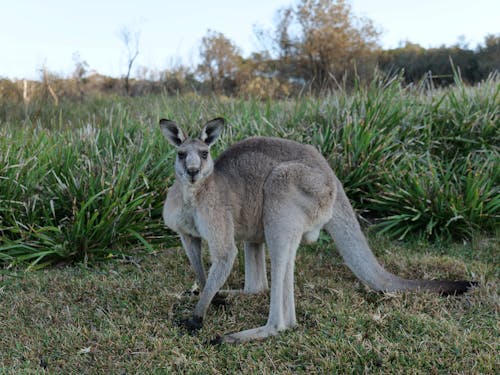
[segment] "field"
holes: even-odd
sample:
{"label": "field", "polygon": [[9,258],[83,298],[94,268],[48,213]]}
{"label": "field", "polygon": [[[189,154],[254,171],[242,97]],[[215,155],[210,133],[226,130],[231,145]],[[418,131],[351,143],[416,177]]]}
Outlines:
{"label": "field", "polygon": [[[324,372],[494,373],[498,365],[498,234],[500,211],[499,115],[500,111],[500,80],[494,76],[477,87],[467,87],[457,77],[455,87],[435,90],[428,82],[404,88],[399,78],[377,79],[350,92],[340,90],[320,98],[308,97],[279,101],[249,99],[157,96],[130,98],[103,96],[55,105],[44,99],[22,105],[0,102],[0,345],[0,369],[7,373],[166,373],[173,371],[218,373],[231,370],[251,373]],[[172,166],[174,151],[161,136],[157,125],[160,117],[172,118],[196,133],[203,122],[218,115],[226,118],[229,126],[212,153],[217,154],[229,144],[251,135],[280,136],[315,145],[331,163],[366,227],[375,253],[390,270],[407,277],[474,279],[482,286],[463,298],[444,298],[425,293],[381,295],[365,290],[342,264],[330,241],[322,235],[318,244],[300,249],[297,264],[297,311],[299,327],[262,343],[213,347],[207,344],[215,335],[263,324],[267,315],[268,295],[232,297],[229,306],[210,310],[206,326],[197,337],[186,335],[174,323],[191,310],[196,298],[185,293],[194,280],[176,237],[161,224],[161,204],[174,176]],[[228,284],[242,286],[242,266],[240,258]]]}
{"label": "field", "polygon": [[[266,341],[233,346],[229,345],[213,346],[207,343],[217,335],[254,327],[266,323],[269,295],[231,297],[229,306],[209,309],[205,326],[196,337],[188,335],[174,323],[189,313],[197,299],[185,293],[193,286],[194,275],[188,270],[188,262],[181,248],[158,248],[154,254],[136,258],[116,259],[90,267],[80,264],[43,270],[19,276],[1,289],[0,326],[0,373],[96,374],[213,373],[364,373],[494,373],[498,367],[498,294],[498,241],[442,247],[420,242],[399,244],[373,235],[371,244],[378,257],[391,270],[407,277],[430,277],[473,278],[481,282],[482,287],[463,297],[442,297],[425,293],[382,295],[366,290],[345,267],[331,244],[299,249],[296,272],[296,292],[298,327]],[[233,288],[243,286],[243,264],[239,258],[228,283]]]}

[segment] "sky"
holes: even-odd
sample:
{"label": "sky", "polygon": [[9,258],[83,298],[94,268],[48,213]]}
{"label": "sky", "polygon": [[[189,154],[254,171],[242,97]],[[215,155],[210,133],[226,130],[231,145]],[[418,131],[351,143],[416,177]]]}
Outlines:
{"label": "sky", "polygon": [[[127,58],[124,45],[119,36],[120,29],[126,28],[133,32],[139,31],[139,54],[134,67],[144,66],[155,71],[170,68],[180,64],[193,66],[198,62],[200,40],[209,29],[221,32],[240,48],[244,57],[262,48],[254,32],[255,26],[269,30],[274,24],[276,11],[282,7],[294,4],[296,0],[87,0],[0,0],[1,17],[0,28],[0,76],[12,79],[38,79],[41,75],[40,70],[44,66],[50,71],[65,76],[71,75],[75,66],[75,56],[87,63],[90,69],[100,73],[117,77],[125,74]],[[426,47],[455,44],[460,40],[473,48],[484,41],[486,34],[500,34],[500,0],[412,0],[350,0],[354,15],[370,18],[382,33],[380,39],[383,48],[395,48],[408,40]]]}

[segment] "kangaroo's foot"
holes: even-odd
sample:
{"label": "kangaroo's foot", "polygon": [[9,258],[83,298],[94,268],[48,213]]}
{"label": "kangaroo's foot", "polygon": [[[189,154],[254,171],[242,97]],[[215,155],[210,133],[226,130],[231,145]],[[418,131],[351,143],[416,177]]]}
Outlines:
{"label": "kangaroo's foot", "polygon": [[178,323],[178,325],[186,329],[186,330],[190,335],[194,334],[203,327],[203,317],[192,316],[190,317],[185,319],[181,319]]}
{"label": "kangaroo's foot", "polygon": [[281,331],[285,330],[291,327],[278,327],[275,325],[271,325],[267,324],[264,326],[247,330],[222,336],[218,336],[216,339],[211,341],[211,344],[219,344],[223,343],[234,344],[242,343],[251,341],[262,340],[268,337],[277,335]]}

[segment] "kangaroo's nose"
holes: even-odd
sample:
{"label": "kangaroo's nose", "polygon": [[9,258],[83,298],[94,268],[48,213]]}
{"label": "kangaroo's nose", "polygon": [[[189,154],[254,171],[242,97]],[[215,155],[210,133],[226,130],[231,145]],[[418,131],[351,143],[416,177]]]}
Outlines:
{"label": "kangaroo's nose", "polygon": [[192,177],[193,177],[199,173],[199,169],[197,168],[188,168],[187,171],[188,175]]}

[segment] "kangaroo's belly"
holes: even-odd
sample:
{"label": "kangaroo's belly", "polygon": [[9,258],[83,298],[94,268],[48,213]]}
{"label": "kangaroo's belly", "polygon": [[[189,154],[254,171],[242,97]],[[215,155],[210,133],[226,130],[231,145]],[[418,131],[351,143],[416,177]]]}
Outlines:
{"label": "kangaroo's belly", "polygon": [[259,243],[264,242],[264,233],[262,207],[263,198],[262,193],[261,183],[256,183],[257,177],[253,182],[253,184],[241,184],[245,187],[238,191],[239,199],[232,199],[233,203],[230,208],[232,220],[234,227],[234,236],[237,241],[243,241]]}
{"label": "kangaroo's belly", "polygon": [[244,223],[236,223],[235,228],[235,241],[244,241],[258,243],[262,243],[265,239],[263,227],[261,222],[253,226],[249,225],[245,225]]}

